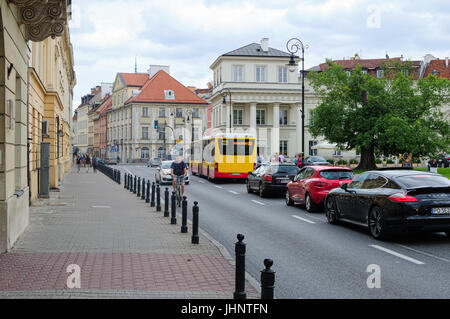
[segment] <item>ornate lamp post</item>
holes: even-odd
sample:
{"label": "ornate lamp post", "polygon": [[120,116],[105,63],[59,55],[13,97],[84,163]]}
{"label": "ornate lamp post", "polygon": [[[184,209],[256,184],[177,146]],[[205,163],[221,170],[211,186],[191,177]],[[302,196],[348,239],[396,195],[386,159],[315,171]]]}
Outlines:
{"label": "ornate lamp post", "polygon": [[295,72],[296,68],[298,65],[294,59],[294,54],[301,50],[302,54],[301,60],[302,62],[302,69],[301,73],[302,77],[302,104],[301,108],[302,118],[302,152],[305,157],[305,117],[304,94],[304,52],[308,47],[308,45],[304,45],[301,40],[295,38],[291,38],[287,43],[287,49],[291,54],[289,62],[287,65],[290,72]]}
{"label": "ornate lamp post", "polygon": [[232,124],[232,95],[230,89],[226,88],[223,90],[227,92],[222,92],[221,94],[223,97],[223,104],[226,105],[226,96],[229,95],[230,105],[229,122],[229,129],[231,134]]}

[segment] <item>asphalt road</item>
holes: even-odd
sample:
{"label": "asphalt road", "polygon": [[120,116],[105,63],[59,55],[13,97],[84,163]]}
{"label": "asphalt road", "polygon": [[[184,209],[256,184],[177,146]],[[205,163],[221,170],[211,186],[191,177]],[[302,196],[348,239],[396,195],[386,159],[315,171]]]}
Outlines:
{"label": "asphalt road", "polygon": [[[198,200],[200,209],[200,227],[228,249],[233,256],[237,233],[244,233],[247,246],[246,263],[246,271],[259,280],[264,258],[274,259],[273,269],[276,273],[275,294],[277,298],[450,298],[450,239],[443,233],[408,235],[388,241],[378,241],[372,238],[366,229],[349,224],[335,225],[328,224],[323,213],[307,213],[301,206],[287,207],[283,198],[261,198],[255,194],[248,194],[244,183],[211,183],[204,179],[190,175],[191,183],[185,188],[189,203],[189,218],[191,218],[192,203]],[[120,165],[116,167],[144,178],[154,180],[155,169],[142,166]],[[368,288],[368,279],[374,272],[368,265],[378,265],[380,272],[380,288]]]}

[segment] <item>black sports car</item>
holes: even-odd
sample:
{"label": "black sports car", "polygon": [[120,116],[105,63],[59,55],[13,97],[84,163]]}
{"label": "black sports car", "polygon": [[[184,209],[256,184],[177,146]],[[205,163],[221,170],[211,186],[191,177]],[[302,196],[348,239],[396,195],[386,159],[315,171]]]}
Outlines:
{"label": "black sports car", "polygon": [[336,188],[329,192],[325,201],[325,212],[329,223],[335,224],[342,220],[363,225],[369,228],[371,235],[377,239],[382,239],[396,231],[414,231],[419,230],[437,232],[444,232],[450,237],[450,180],[438,174],[409,170],[390,170],[368,171],[358,176],[349,184],[343,184],[340,188]]}
{"label": "black sports car", "polygon": [[296,176],[299,170],[298,167],[292,164],[274,163],[266,163],[256,168],[253,172],[249,172],[247,183],[247,189],[248,193],[252,193],[256,190],[260,197],[264,197],[270,194],[284,194],[287,188],[287,184]]}

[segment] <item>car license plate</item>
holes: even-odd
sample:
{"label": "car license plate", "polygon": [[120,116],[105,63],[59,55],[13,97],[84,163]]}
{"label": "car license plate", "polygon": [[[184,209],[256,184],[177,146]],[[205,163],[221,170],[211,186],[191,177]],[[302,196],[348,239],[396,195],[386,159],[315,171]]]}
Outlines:
{"label": "car license plate", "polygon": [[431,209],[431,213],[434,215],[441,215],[450,214],[450,207],[436,207]]}
{"label": "car license plate", "polygon": [[280,179],[279,181],[278,179],[278,183],[286,183],[289,181],[285,179]]}
{"label": "car license plate", "polygon": [[230,175],[235,176],[239,176],[242,174],[238,173],[233,173]]}

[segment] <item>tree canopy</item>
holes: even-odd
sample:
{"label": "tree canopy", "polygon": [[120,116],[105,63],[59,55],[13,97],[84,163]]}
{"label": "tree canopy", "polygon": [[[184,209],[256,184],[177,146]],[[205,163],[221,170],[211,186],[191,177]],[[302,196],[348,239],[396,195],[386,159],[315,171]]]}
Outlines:
{"label": "tree canopy", "polygon": [[385,77],[379,78],[363,72],[360,65],[348,73],[342,66],[328,61],[329,68],[322,72],[312,72],[307,76],[313,88],[319,99],[319,106],[312,111],[313,120],[309,128],[310,133],[315,137],[321,136],[332,143],[336,143],[341,150],[359,149],[361,153],[361,159],[358,169],[376,169],[375,158],[375,153],[387,156],[395,156],[406,153],[411,153],[416,157],[433,155],[441,151],[448,152],[450,143],[449,134],[449,115],[443,113],[443,106],[450,104],[450,80],[430,75],[423,79],[413,80],[411,62],[389,62],[383,66]]}

